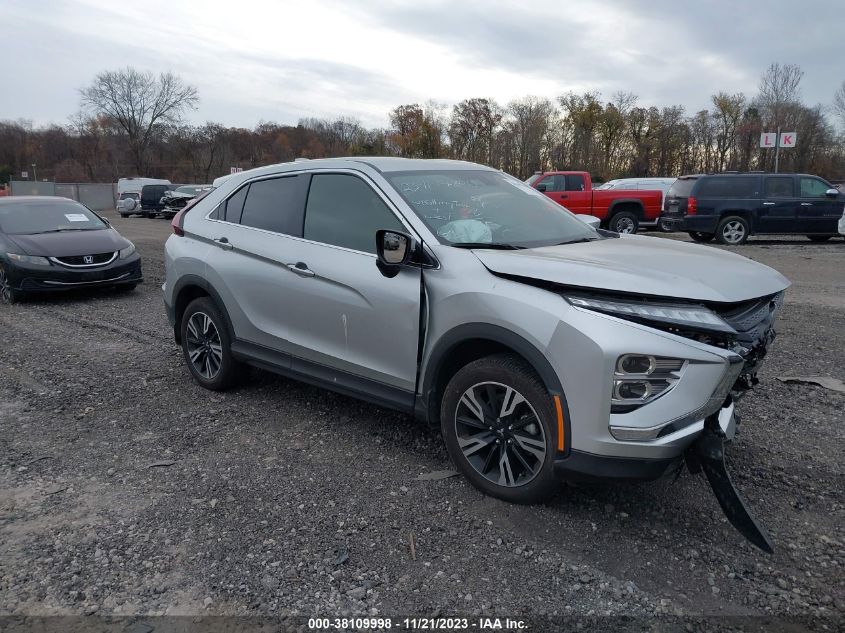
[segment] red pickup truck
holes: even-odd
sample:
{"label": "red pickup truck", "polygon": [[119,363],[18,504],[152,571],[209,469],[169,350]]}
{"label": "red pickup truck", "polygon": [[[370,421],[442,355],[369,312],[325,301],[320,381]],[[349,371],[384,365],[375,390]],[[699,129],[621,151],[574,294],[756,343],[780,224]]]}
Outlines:
{"label": "red pickup truck", "polygon": [[658,190],[651,191],[629,190],[593,190],[590,173],[580,171],[550,171],[536,173],[525,182],[565,207],[573,213],[591,215],[600,219],[602,227],[618,233],[635,233],[641,225],[655,225],[661,213],[663,193]]}

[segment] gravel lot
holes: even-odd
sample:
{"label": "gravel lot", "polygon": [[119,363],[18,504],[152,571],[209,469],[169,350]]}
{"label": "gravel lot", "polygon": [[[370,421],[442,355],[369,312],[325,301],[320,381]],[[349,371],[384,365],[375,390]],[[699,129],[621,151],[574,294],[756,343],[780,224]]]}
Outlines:
{"label": "gravel lot", "polygon": [[0,308],[0,615],[78,614],[427,615],[757,615],[842,617],[845,612],[845,487],[842,469],[845,395],[811,385],[781,384],[776,375],[822,375],[845,380],[845,242],[812,244],[804,238],[753,241],[736,251],[780,270],[794,282],[759,387],[742,402],[742,434],[729,448],[729,466],[735,481],[777,544],[772,557],[751,548],[726,522],[704,478],[684,474],[678,481],[564,488],[550,504],[532,507],[510,505],[483,496],[460,477],[419,481],[419,475],[451,468],[439,435],[405,416],[255,370],[241,388],[220,395],[204,391],[191,381],[167,323],[161,299],[162,245],[170,230],[168,221],[107,216],[142,252],[146,283],[130,294],[78,294]]}

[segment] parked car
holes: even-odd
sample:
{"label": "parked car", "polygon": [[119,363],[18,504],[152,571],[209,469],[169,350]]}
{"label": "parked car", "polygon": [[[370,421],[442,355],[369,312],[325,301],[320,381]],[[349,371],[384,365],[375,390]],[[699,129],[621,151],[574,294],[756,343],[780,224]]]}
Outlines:
{"label": "parked car", "polygon": [[[124,213],[126,209],[120,205],[120,201],[129,198],[124,194],[134,194],[133,199],[140,204],[140,197],[142,189],[145,185],[151,185],[155,184],[162,185],[167,185],[171,184],[169,180],[165,179],[160,179],[140,177],[132,177],[128,178],[119,178],[117,185],[118,204],[117,209],[119,213]],[[136,206],[137,212],[141,212],[139,206]]]}
{"label": "parked car", "polygon": [[719,243],[731,245],[744,244],[750,235],[775,234],[803,234],[813,241],[825,241],[837,234],[837,224],[845,200],[845,196],[820,177],[804,174],[762,173],[749,172],[689,175],[680,177],[667,194],[666,209],[661,221],[678,230],[687,231],[696,242],[707,242],[716,239]]}
{"label": "parked car", "polygon": [[58,197],[26,196],[0,199],[0,297],[4,303],[14,303],[30,293],[51,292],[86,287],[120,287],[131,289],[142,281],[141,262],[133,244],[124,238],[104,219],[83,205],[70,199]]}
{"label": "parked car", "polygon": [[165,191],[161,201],[163,207],[161,215],[166,218],[171,218],[184,208],[192,200],[211,191],[213,187],[210,185],[182,185],[171,191]]}
{"label": "parked car", "polygon": [[635,233],[640,226],[655,225],[660,216],[662,200],[662,193],[657,190],[648,191],[630,190],[605,190],[593,189],[590,174],[586,172],[570,171],[539,172],[531,176],[526,182],[563,206],[573,213],[592,215],[600,219],[603,227],[619,233]]}
{"label": "parked car", "polygon": [[[641,177],[636,178],[626,178],[610,180],[597,187],[596,190],[658,190],[662,192],[661,205],[661,211],[665,211],[665,205],[666,195],[677,178],[671,177],[653,177],[649,178]],[[659,221],[657,227],[664,231],[670,230],[669,227],[661,225]]]}
{"label": "parked car", "polygon": [[515,502],[534,502],[554,492],[559,477],[652,479],[677,469],[686,454],[706,471],[731,520],[764,549],[771,545],[749,526],[720,458],[721,439],[734,436],[736,399],[754,384],[757,370],[774,336],[774,321],[789,282],[777,272],[750,259],[696,245],[594,229],[529,186],[497,170],[465,162],[388,158],[324,159],[266,167],[237,174],[172,220],[173,233],[165,244],[164,303],[189,371],[199,385],[212,390],[226,389],[242,377],[241,364],[253,365],[412,414],[440,427],[452,459],[471,482],[487,494]]}
{"label": "parked car", "polygon": [[845,208],[843,208],[843,213],[839,220],[838,225],[838,231],[840,235],[845,236]]}
{"label": "parked car", "polygon": [[167,184],[152,184],[143,186],[141,191],[140,202],[140,214],[144,217],[153,218],[163,213],[164,207],[163,198],[166,192],[174,190],[177,185]]}
{"label": "parked car", "polygon": [[120,195],[117,204],[117,210],[120,215],[125,218],[140,210],[140,192],[125,192]]}

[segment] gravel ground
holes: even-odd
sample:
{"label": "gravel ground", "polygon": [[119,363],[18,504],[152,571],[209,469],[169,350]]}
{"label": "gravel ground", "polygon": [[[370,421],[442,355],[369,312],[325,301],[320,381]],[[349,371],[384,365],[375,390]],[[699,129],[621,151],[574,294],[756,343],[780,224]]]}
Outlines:
{"label": "gravel ground", "polygon": [[845,612],[845,500],[842,467],[845,395],[814,386],[778,382],[778,375],[823,375],[845,380],[845,243],[811,244],[803,238],[753,241],[735,250],[778,269],[794,282],[758,389],[743,401],[741,436],[728,448],[729,467],[736,483],[777,544],[771,557],[751,547],[728,525],[703,477],[686,474],[675,482],[565,487],[550,504],[532,507],[510,505],[481,495],[460,477],[419,481],[419,475],[451,468],[439,435],[405,416],[255,370],[242,387],[222,395],[204,391],[191,381],[167,324],[161,300],[162,246],[169,229],[167,221],[112,217],[116,227],[135,242],[144,259],[145,283],[132,293],[74,295],[0,308],[0,615],[108,614],[347,615],[630,615],[762,615],[841,618]]}

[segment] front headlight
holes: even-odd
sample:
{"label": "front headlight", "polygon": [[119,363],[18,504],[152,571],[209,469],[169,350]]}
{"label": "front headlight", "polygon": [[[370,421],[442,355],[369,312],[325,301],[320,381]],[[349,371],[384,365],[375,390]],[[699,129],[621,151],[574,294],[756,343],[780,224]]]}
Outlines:
{"label": "front headlight", "polygon": [[572,305],[637,321],[652,322],[683,328],[689,328],[699,330],[713,331],[736,335],[736,331],[719,316],[704,306],[698,305],[673,304],[665,303],[646,303],[617,299],[594,298],[586,296],[564,295],[565,299]]}
{"label": "front headlight", "polygon": [[119,255],[120,259],[125,259],[129,257],[134,253],[136,249],[134,244],[130,242],[130,245],[119,251]]}
{"label": "front headlight", "polygon": [[6,256],[12,261],[23,264],[38,265],[49,266],[50,264],[49,260],[45,257],[37,256],[23,255],[11,253],[6,253]]}

